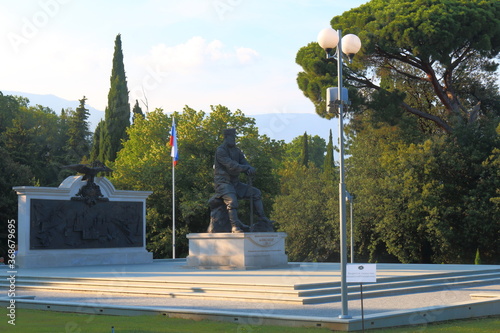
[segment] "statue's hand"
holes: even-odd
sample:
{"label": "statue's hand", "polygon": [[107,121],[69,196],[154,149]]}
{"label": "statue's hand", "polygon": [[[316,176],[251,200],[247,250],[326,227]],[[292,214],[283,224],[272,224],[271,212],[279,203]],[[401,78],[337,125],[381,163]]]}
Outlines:
{"label": "statue's hand", "polygon": [[255,168],[250,166],[248,170],[246,172],[247,175],[251,176],[255,174],[256,173],[256,169]]}

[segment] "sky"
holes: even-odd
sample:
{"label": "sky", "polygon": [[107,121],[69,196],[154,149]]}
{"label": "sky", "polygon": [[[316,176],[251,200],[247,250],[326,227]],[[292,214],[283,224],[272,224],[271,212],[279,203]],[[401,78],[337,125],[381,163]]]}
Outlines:
{"label": "sky", "polygon": [[105,110],[109,88],[115,37],[120,33],[131,106],[138,100],[143,110],[161,108],[167,112],[180,111],[186,105],[197,110],[210,111],[210,105],[223,105],[234,111],[239,108],[247,115],[270,113],[314,113],[314,106],[301,92],[296,83],[297,73],[302,70],[295,62],[296,53],[302,47],[315,40],[320,30],[329,26],[331,18],[367,2],[368,0],[147,0],[140,1],[96,0],[0,0],[0,91],[15,91],[38,94],[51,94],[69,100],[77,100],[86,95],[87,104],[99,110]]}

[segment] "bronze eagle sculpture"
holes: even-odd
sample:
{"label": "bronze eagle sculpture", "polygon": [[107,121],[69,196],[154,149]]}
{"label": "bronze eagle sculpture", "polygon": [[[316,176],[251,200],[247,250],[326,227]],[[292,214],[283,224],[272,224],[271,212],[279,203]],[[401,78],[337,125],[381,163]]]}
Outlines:
{"label": "bronze eagle sculpture", "polygon": [[90,164],[75,164],[64,166],[62,168],[70,169],[84,174],[82,181],[86,181],[94,184],[94,179],[96,175],[100,172],[112,172],[113,170],[109,168],[99,161],[95,161]]}

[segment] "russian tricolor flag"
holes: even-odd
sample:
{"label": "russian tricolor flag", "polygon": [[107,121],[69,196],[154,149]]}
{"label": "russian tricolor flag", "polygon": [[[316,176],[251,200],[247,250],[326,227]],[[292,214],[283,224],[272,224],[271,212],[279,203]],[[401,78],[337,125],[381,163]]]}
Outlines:
{"label": "russian tricolor flag", "polygon": [[175,119],[173,119],[172,128],[170,134],[170,146],[172,147],[171,152],[171,156],[173,159],[173,164],[174,166],[177,165],[178,159],[178,154],[177,137],[175,123]]}

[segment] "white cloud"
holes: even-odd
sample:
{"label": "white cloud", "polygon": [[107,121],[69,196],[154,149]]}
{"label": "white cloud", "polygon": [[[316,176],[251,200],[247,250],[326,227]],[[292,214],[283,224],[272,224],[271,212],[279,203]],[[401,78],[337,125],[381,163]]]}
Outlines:
{"label": "white cloud", "polygon": [[231,49],[227,47],[219,40],[208,41],[199,36],[194,36],[184,43],[173,46],[168,46],[164,44],[158,44],[152,47],[147,55],[138,57],[136,62],[142,66],[148,66],[157,68],[163,71],[186,73],[195,70],[209,70],[213,67],[243,65],[248,65],[253,63],[259,56],[258,52],[252,49],[242,47]]}
{"label": "white cloud", "polygon": [[148,100],[148,105],[150,109],[158,107],[168,108],[175,104],[175,109],[180,109],[194,99],[200,99],[207,101],[206,105],[223,103],[222,95],[231,95],[226,91],[234,86],[234,82],[249,75],[248,71],[259,57],[258,52],[250,48],[229,48],[220,40],[209,41],[199,36],[191,38],[185,42],[174,46],[168,46],[163,43],[153,46],[146,55],[138,56],[134,59],[132,64],[126,65],[127,74],[129,82],[131,104],[136,100],[144,101]]}
{"label": "white cloud", "polygon": [[252,49],[248,48],[241,47],[236,49],[236,56],[238,60],[241,64],[249,64],[255,61],[259,56],[258,52]]}

